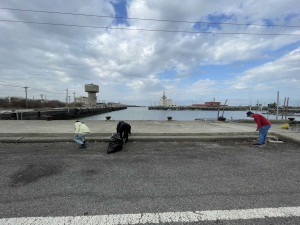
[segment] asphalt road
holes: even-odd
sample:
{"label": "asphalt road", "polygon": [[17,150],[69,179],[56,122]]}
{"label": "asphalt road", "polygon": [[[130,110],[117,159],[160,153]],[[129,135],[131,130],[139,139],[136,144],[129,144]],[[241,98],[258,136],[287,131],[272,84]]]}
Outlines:
{"label": "asphalt road", "polygon": [[[265,208],[290,207],[300,206],[300,146],[292,143],[271,143],[262,148],[252,146],[247,142],[224,142],[129,142],[122,151],[112,154],[106,154],[107,143],[92,142],[88,144],[88,149],[81,150],[76,143],[56,143],[0,144],[0,218],[62,216],[71,216],[146,213],[174,212]],[[269,218],[261,219],[187,223],[167,223],[171,224],[300,224],[300,217],[290,217],[286,218]]]}

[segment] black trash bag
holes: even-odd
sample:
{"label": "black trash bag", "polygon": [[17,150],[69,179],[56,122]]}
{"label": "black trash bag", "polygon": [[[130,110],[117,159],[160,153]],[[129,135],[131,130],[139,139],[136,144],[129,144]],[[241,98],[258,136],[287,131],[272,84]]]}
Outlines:
{"label": "black trash bag", "polygon": [[113,153],[119,151],[121,151],[123,146],[123,140],[121,139],[119,134],[114,134],[116,135],[111,136],[109,142],[108,148],[107,150],[107,154]]}

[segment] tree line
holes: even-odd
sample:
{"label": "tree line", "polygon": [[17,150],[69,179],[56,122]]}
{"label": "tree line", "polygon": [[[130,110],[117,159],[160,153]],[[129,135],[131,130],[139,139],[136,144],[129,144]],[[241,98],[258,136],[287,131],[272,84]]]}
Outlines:
{"label": "tree line", "polygon": [[[27,99],[27,104],[29,109],[42,108],[50,108],[63,107],[67,105],[65,103],[58,100],[39,100]],[[7,97],[5,98],[0,98],[0,108],[23,109],[26,108],[26,99],[18,97]]]}

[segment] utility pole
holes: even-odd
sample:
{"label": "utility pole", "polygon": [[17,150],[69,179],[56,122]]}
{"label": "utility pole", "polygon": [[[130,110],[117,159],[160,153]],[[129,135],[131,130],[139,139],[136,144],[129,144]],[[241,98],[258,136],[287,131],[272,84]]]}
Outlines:
{"label": "utility pole", "polygon": [[68,107],[68,89],[66,89],[66,107]]}
{"label": "utility pole", "polygon": [[76,106],[76,101],[75,96],[75,92],[73,92],[74,98],[74,109]]}
{"label": "utility pole", "polygon": [[26,102],[26,109],[28,109],[28,105],[27,96],[27,91],[28,87],[23,87],[25,88]]}
{"label": "utility pole", "polygon": [[278,115],[279,101],[279,90],[277,93],[277,103],[276,116],[276,120],[278,120]]}
{"label": "utility pole", "polygon": [[286,103],[286,98],[285,96],[284,103],[284,104],[282,108],[282,120],[283,118],[284,114],[285,110],[286,105],[285,107]]}
{"label": "utility pole", "polygon": [[287,118],[288,111],[289,101],[289,97],[287,97],[286,111],[285,118],[286,120]]}
{"label": "utility pole", "polygon": [[69,99],[68,104],[70,104],[70,96],[68,96]]}

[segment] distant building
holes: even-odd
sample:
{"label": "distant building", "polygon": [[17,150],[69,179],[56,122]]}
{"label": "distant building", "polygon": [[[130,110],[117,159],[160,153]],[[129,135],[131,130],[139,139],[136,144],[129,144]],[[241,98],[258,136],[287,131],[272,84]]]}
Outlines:
{"label": "distant building", "polygon": [[167,106],[169,106],[173,105],[173,103],[172,99],[167,99]]}
{"label": "distant building", "polygon": [[86,97],[81,96],[77,98],[75,98],[75,102],[78,103],[82,103],[80,104],[87,105],[88,103],[88,98]]}
{"label": "distant building", "polygon": [[107,106],[106,103],[97,103],[97,107],[104,108],[108,107]]}
{"label": "distant building", "polygon": [[117,103],[113,102],[108,102],[107,104],[106,102],[106,107],[122,107],[126,105],[119,103],[121,102]]}
{"label": "distant building", "polygon": [[221,106],[221,102],[209,101],[211,102],[205,102],[204,105],[210,107],[220,107]]}
{"label": "distant building", "polygon": [[173,100],[172,99],[168,99],[165,94],[165,90],[163,93],[163,95],[160,100],[159,105],[159,106],[166,107],[177,107],[177,105],[173,103]]}
{"label": "distant building", "polygon": [[163,96],[161,97],[159,105],[165,107],[167,107],[167,97],[165,96],[165,92],[163,92]]}
{"label": "distant building", "polygon": [[90,84],[85,84],[85,92],[89,93],[88,94],[88,103],[86,103],[90,106],[97,106],[97,98],[96,93],[100,92],[99,91],[99,86],[92,83]]}
{"label": "distant building", "polygon": [[215,108],[226,106],[228,105],[221,105],[221,102],[211,101],[207,102],[203,103],[205,104],[193,104],[190,106],[195,107],[217,107]]}

